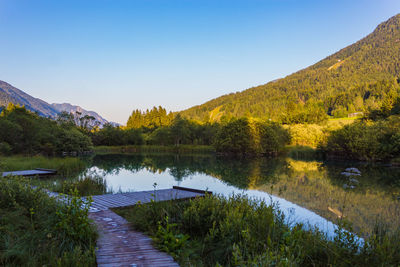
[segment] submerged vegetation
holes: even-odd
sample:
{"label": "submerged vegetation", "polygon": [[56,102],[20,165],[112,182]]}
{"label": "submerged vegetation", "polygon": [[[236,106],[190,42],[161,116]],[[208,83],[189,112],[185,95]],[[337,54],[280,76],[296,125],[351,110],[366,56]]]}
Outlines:
{"label": "submerged vegetation", "polygon": [[7,266],[95,266],[95,243],[97,234],[88,217],[88,208],[82,208],[84,204],[80,198],[72,196],[67,204],[58,202],[39,187],[33,188],[27,179],[16,178],[2,178],[0,184],[0,265]]}
{"label": "submerged vegetation", "polygon": [[361,245],[355,236],[339,227],[336,231],[336,236],[334,240],[330,240],[323,234],[316,229],[309,229],[301,224],[291,225],[287,224],[283,215],[275,205],[267,205],[243,196],[234,195],[227,199],[219,196],[206,195],[206,197],[187,201],[152,202],[148,204],[140,204],[128,209],[119,209],[115,211],[128,219],[134,228],[148,233],[155,241],[158,247],[174,256],[181,265],[188,266],[295,266],[360,266],[371,265],[394,266],[400,262],[400,235],[398,231],[389,235],[377,228],[373,235]]}

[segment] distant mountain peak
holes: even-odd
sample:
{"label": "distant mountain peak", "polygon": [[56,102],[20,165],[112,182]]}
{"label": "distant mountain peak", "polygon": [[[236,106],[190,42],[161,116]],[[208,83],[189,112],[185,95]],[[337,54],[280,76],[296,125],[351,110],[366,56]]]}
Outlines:
{"label": "distant mountain peak", "polygon": [[98,121],[101,126],[107,123],[108,123],[108,121],[99,115],[97,112],[91,111],[86,110],[79,106],[67,103],[57,104],[59,103],[54,103],[50,105],[53,107],[59,112],[65,111],[66,112],[76,114],[77,112],[81,113],[82,116],[89,115],[87,116],[92,116],[94,117],[96,121]]}
{"label": "distant mountain peak", "polygon": [[[69,104],[69,103],[56,104],[56,103],[50,105],[50,104],[38,98],[33,97],[19,89],[6,82],[0,80],[0,106],[6,106],[10,103],[16,104],[21,106],[25,106],[29,111],[35,112],[44,117],[56,118],[58,114],[62,111],[73,113],[80,112],[83,116],[86,115],[92,116],[98,121],[100,126],[101,126],[109,122],[97,113],[93,111],[88,111],[79,106]],[[118,125],[118,124],[111,122],[114,125]]]}

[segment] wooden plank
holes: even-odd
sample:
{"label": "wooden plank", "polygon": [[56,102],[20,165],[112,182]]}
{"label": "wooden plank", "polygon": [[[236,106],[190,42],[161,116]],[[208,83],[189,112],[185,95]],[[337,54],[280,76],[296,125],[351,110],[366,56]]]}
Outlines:
{"label": "wooden plank", "polygon": [[211,191],[208,191],[196,189],[189,188],[177,186],[173,186],[173,189],[175,189],[183,191],[196,192],[194,193],[207,194],[205,193],[209,194],[213,194],[212,193]]}
{"label": "wooden plank", "polygon": [[57,172],[53,170],[45,170],[39,169],[35,169],[33,170],[25,170],[17,171],[3,172],[2,175],[3,177],[10,176],[40,176],[55,175]]}
{"label": "wooden plank", "polygon": [[[110,208],[131,206],[136,204],[139,200],[142,203],[148,203],[153,200],[158,201],[163,201],[179,199],[187,199],[202,196],[204,196],[204,191],[200,190],[175,187],[176,188],[159,190],[100,195],[92,197],[93,201],[89,211],[89,216],[97,226],[100,235],[97,241],[96,258],[98,266],[167,266],[179,266],[171,256],[154,248],[152,241],[149,237],[139,232],[133,230],[125,219],[110,210]],[[47,191],[50,196],[55,197],[61,201],[65,201],[65,197],[60,199],[59,194]]]}
{"label": "wooden plank", "polygon": [[131,229],[128,222],[123,218],[108,209],[114,207],[124,207],[134,205],[139,201],[142,203],[149,203],[151,200],[160,201],[191,198],[200,196],[204,196],[205,191],[185,188],[174,187],[176,188],[170,189],[114,194],[94,196],[92,206],[95,209],[90,211],[90,216],[98,227],[100,234],[97,244],[96,257],[98,266],[178,266],[171,256],[154,248],[151,239],[143,234],[135,231]]}
{"label": "wooden plank", "polygon": [[141,233],[131,230],[127,221],[120,216],[109,210],[101,211],[102,212],[92,213],[89,215],[97,225],[100,235],[97,243],[96,258],[98,266],[179,266],[170,255],[159,251],[153,247],[151,239]]}

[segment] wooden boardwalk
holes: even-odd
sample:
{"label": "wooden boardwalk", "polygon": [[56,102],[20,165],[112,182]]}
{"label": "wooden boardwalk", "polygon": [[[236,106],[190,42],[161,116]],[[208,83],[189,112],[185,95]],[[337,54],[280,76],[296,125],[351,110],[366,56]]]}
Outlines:
{"label": "wooden boardwalk", "polygon": [[193,192],[185,190],[179,189],[175,189],[178,187],[174,187],[173,189],[156,190],[135,192],[113,194],[97,195],[92,197],[93,201],[90,212],[95,212],[110,209],[108,208],[113,208],[130,206],[135,205],[139,201],[142,203],[148,203],[153,199],[156,201],[164,201],[174,199],[178,199],[193,198],[199,196],[204,196],[204,193],[200,192]]}
{"label": "wooden boardwalk", "polygon": [[139,201],[142,203],[148,203],[153,199],[156,201],[163,201],[177,199],[184,199],[204,196],[203,192],[194,190],[194,192],[175,188],[171,189],[124,193],[93,196],[93,201],[89,216],[96,224],[100,235],[97,243],[96,258],[98,266],[179,266],[169,255],[154,248],[151,239],[143,234],[132,230],[128,221],[110,210],[110,208],[124,207],[134,205]]}
{"label": "wooden boardwalk", "polygon": [[7,172],[3,172],[2,175],[3,177],[10,176],[45,176],[58,174],[56,170],[49,169],[45,169],[37,168],[38,169],[31,170],[13,171]]}

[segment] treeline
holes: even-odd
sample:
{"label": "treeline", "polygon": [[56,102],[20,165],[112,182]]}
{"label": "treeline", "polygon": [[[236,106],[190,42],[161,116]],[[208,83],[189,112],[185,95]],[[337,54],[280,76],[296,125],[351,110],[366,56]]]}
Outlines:
{"label": "treeline", "polygon": [[[95,145],[139,145],[143,144],[152,145],[205,145],[214,146],[217,152],[225,153],[244,154],[275,154],[282,150],[285,145],[289,142],[290,138],[288,131],[282,128],[279,124],[271,122],[266,122],[245,118],[231,118],[225,121],[218,123],[200,123],[183,118],[179,114],[175,117],[166,114],[165,110],[160,107],[143,113],[139,111],[134,111],[133,115],[129,118],[126,129],[108,126],[96,132],[92,133],[92,140]],[[162,115],[154,116],[149,116],[149,112],[155,114],[160,110]],[[147,118],[146,124],[141,124],[143,118]],[[135,136],[136,138],[129,139],[128,136]],[[161,121],[164,121],[163,125],[157,124]],[[136,115],[140,113],[142,117]]]}
{"label": "treeline", "polygon": [[2,109],[0,116],[0,154],[34,154],[41,153],[47,155],[61,154],[63,152],[75,152],[82,153],[91,150],[92,144],[91,139],[76,127],[72,125],[65,124],[59,121],[54,121],[40,116],[27,110],[23,107],[16,106],[10,103],[7,108]]}
{"label": "treeline", "polygon": [[203,145],[214,146],[217,152],[223,153],[246,154],[275,154],[282,150],[285,145],[289,142],[290,138],[288,131],[282,128],[279,124],[246,118],[227,118],[219,122],[209,123],[201,123],[183,118],[179,114],[174,117],[172,113],[167,114],[163,107],[154,108],[143,112],[136,109],[129,118],[125,128],[106,126],[104,128],[92,133],[92,140],[95,145],[160,145],[164,146],[171,145],[177,146],[182,145]]}
{"label": "treeline", "polygon": [[[201,123],[184,118],[179,115],[167,114],[163,108],[154,108],[150,111],[132,113],[141,114],[142,118],[130,116],[130,127],[122,127],[106,124],[102,129],[92,123],[90,117],[73,117],[78,115],[61,113],[56,121],[42,117],[23,108],[11,104],[0,113],[0,153],[5,155],[12,154],[33,154],[58,155],[64,152],[75,152],[79,154],[91,150],[93,145],[98,146],[104,146],[149,145],[162,146],[198,145],[214,147],[215,151],[222,154],[241,154],[278,155],[288,144],[312,146],[328,157],[336,157],[360,160],[386,161],[400,158],[400,97],[393,101],[386,101],[379,107],[369,112],[362,118],[349,125],[333,128],[313,124],[305,125],[299,124],[284,127],[278,123],[262,119],[225,117],[219,122],[209,123]],[[138,123],[145,117],[147,118],[145,124]],[[150,113],[157,114],[157,116],[149,116]]]}
{"label": "treeline", "polygon": [[137,109],[133,111],[127,122],[127,129],[138,129],[140,128],[145,129],[154,129],[163,126],[169,126],[174,118],[174,116],[171,112],[167,114],[166,110],[160,106],[158,108],[154,107],[150,110],[142,111]]}

